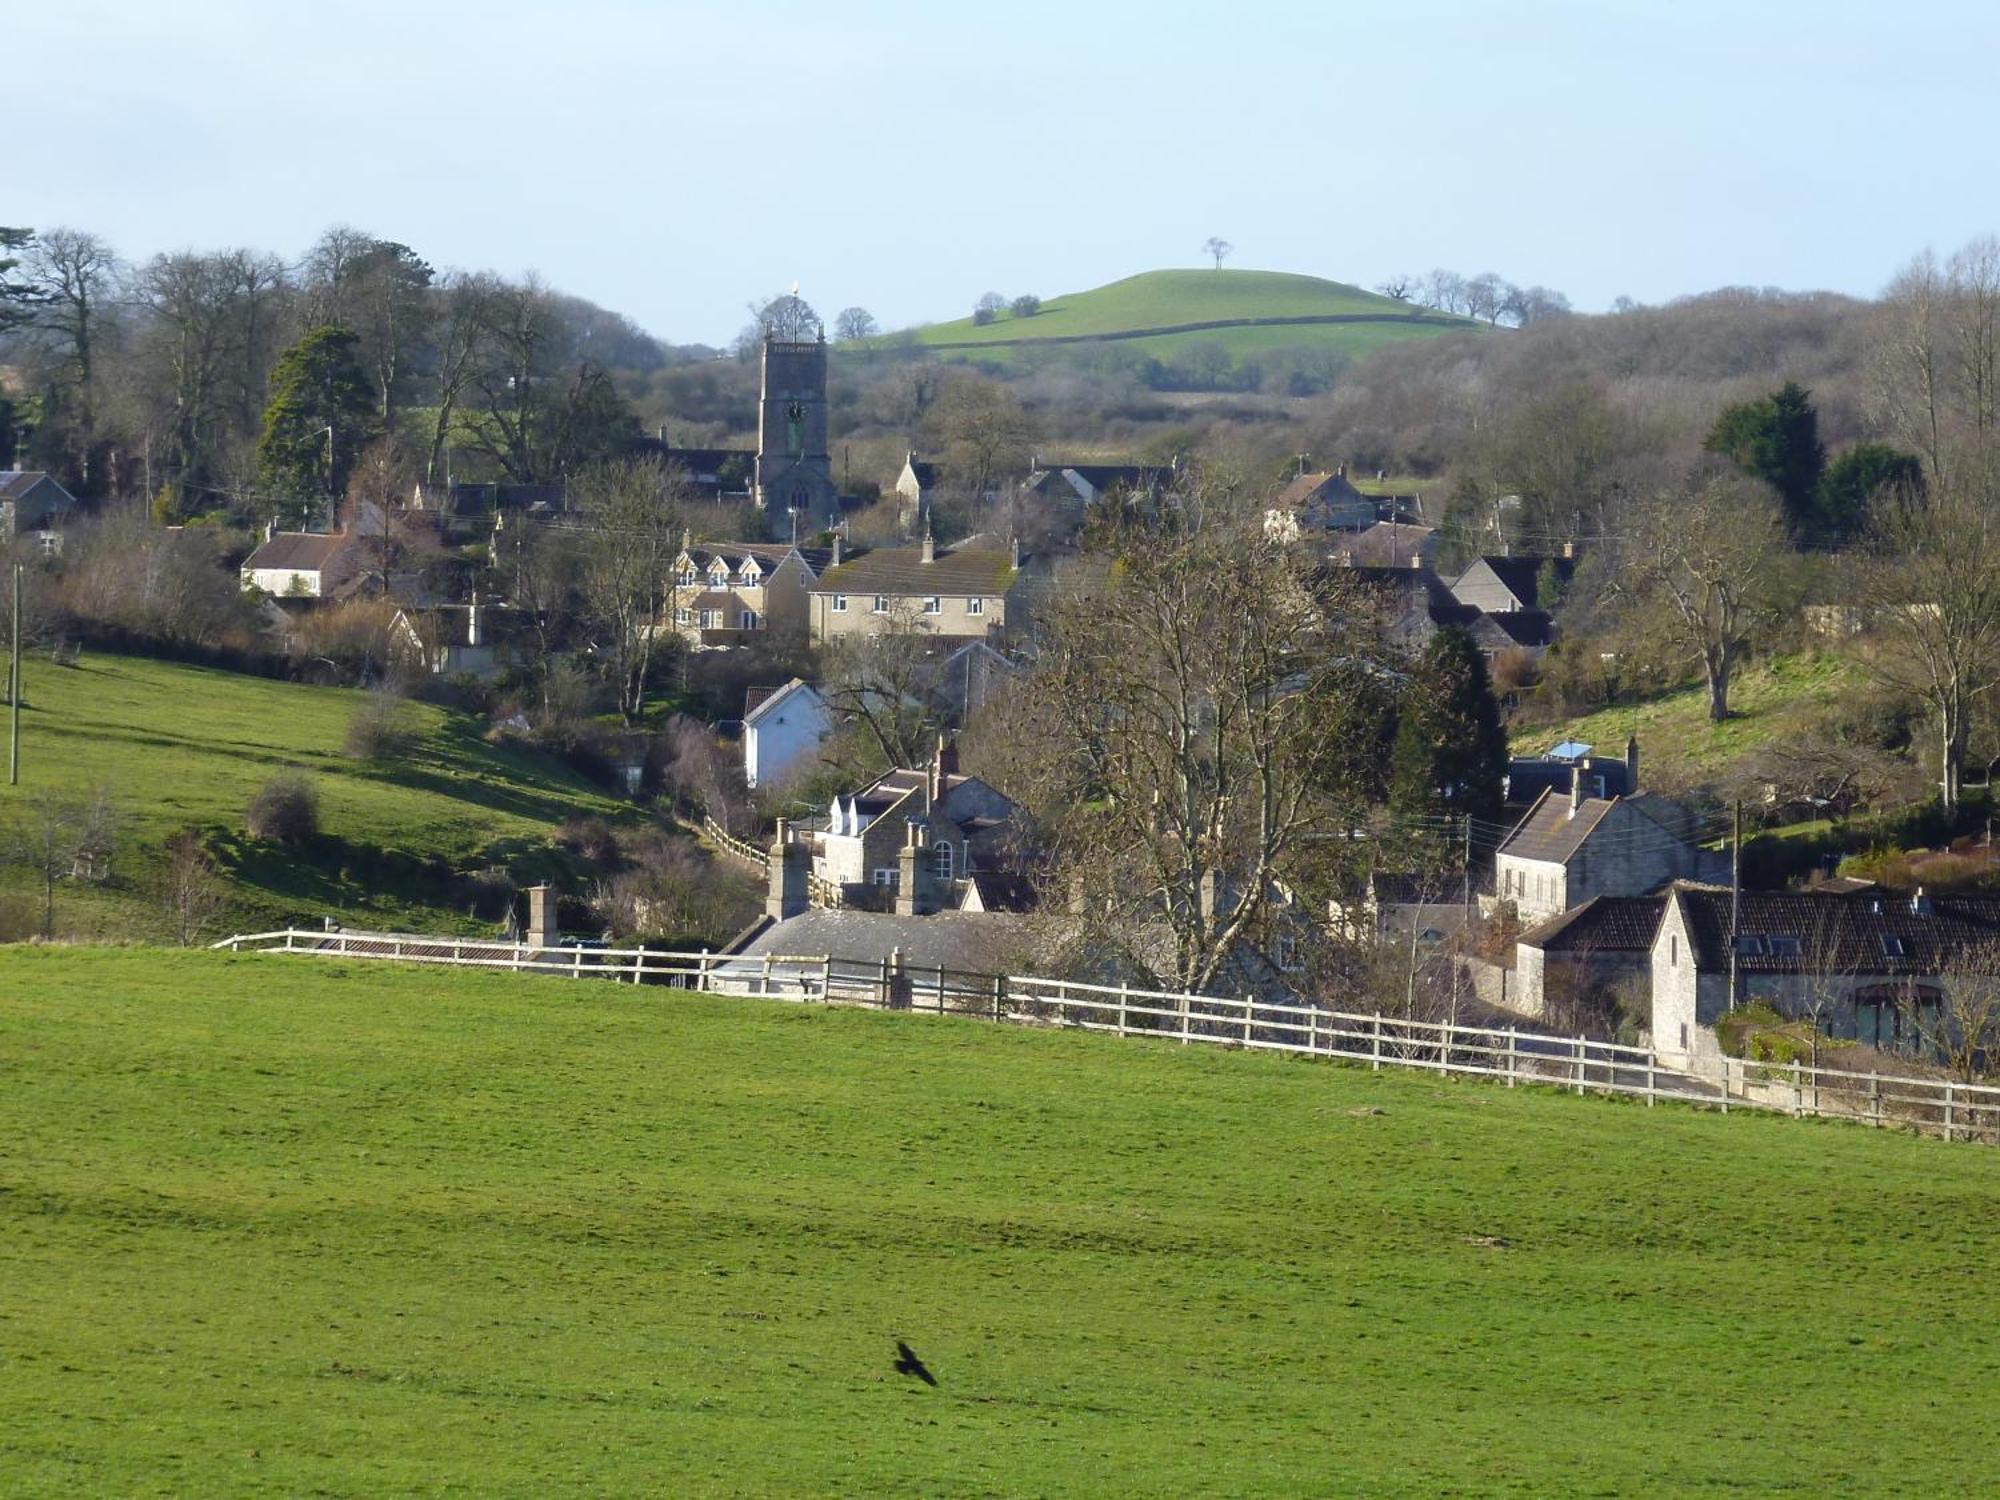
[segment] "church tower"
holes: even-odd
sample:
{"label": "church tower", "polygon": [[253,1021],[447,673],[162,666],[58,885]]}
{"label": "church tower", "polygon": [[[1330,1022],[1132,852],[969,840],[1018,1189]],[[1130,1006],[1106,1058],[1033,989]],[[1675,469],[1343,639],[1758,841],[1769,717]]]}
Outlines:
{"label": "church tower", "polygon": [[823,329],[814,341],[783,340],[767,335],[762,347],[758,442],[754,473],[755,496],[775,534],[788,538],[793,534],[793,512],[799,537],[832,524],[838,513],[838,496],[831,477],[831,460],[828,446],[827,349]]}

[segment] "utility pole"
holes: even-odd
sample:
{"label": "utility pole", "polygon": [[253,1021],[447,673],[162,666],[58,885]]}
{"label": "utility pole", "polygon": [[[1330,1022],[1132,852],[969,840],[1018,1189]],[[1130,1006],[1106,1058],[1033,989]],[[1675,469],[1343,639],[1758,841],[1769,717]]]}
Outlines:
{"label": "utility pole", "polygon": [[22,691],[21,651],[23,567],[17,560],[13,565],[12,580],[9,695],[10,699],[10,736],[9,785],[18,785],[19,775],[20,719]]}
{"label": "utility pole", "polygon": [[1728,971],[1729,981],[1727,1009],[1733,1011],[1737,1003],[1739,971],[1738,936],[1741,884],[1741,858],[1742,836],[1741,821],[1742,805],[1739,797],[1732,803],[1732,865]]}

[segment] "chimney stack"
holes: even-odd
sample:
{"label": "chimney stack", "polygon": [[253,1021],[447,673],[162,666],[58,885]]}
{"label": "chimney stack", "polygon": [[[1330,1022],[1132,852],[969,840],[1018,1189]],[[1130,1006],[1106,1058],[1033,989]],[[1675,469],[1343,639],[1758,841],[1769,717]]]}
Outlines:
{"label": "chimney stack", "polygon": [[1636,795],[1639,791],[1639,750],[1636,734],[1628,735],[1625,753],[1627,795]]}
{"label": "chimney stack", "polygon": [[804,913],[808,906],[808,850],[792,840],[787,820],[779,818],[768,863],[769,880],[765,913],[772,921],[781,921]]}
{"label": "chimney stack", "polygon": [[528,915],[525,942],[530,948],[543,949],[553,947],[558,935],[554,890],[546,884],[531,887],[527,889]]}
{"label": "chimney stack", "polygon": [[1573,818],[1579,809],[1583,796],[1583,784],[1584,770],[1581,765],[1573,765],[1571,769],[1570,808],[1568,816]]}
{"label": "chimney stack", "polygon": [[907,821],[905,843],[898,856],[898,875],[894,907],[896,915],[911,916],[927,914],[932,906],[922,895],[920,885],[924,875],[926,852],[922,845],[927,825],[923,819],[912,818]]}
{"label": "chimney stack", "polygon": [[472,595],[468,609],[466,639],[467,647],[477,648],[483,644],[479,598],[476,589]]}
{"label": "chimney stack", "polygon": [[1020,540],[1017,534],[1010,537],[1010,564],[1013,570],[1017,571],[1021,568],[1022,556]]}
{"label": "chimney stack", "polygon": [[843,544],[844,539],[841,531],[835,529],[832,539],[832,548],[830,566],[837,567],[842,565],[844,549]]}
{"label": "chimney stack", "polygon": [[935,549],[934,540],[928,516],[926,518],[926,524],[921,543],[921,562],[926,565],[933,564],[935,557]]}

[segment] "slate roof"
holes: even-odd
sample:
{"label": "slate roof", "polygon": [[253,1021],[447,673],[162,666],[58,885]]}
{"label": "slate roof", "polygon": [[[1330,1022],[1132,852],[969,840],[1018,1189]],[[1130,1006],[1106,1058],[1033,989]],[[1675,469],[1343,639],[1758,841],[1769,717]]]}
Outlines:
{"label": "slate roof", "polygon": [[[1538,596],[1538,581],[1543,566],[1551,566],[1559,580],[1566,584],[1575,572],[1575,560],[1566,557],[1512,556],[1483,556],[1476,561],[1491,570],[1501,584],[1529,609],[1539,608],[1542,603]],[[1472,569],[1470,565],[1455,583],[1462,581]]]}
{"label": "slate roof", "polygon": [[[2000,942],[2000,893],[1946,894],[1923,898],[1887,893],[1742,892],[1736,932],[1757,941],[1742,945],[1737,958],[1740,973],[1785,974],[1828,971],[1838,974],[1910,977],[1938,975],[1966,948]],[[1684,914],[1697,968],[1719,972],[1729,967],[1730,895],[1726,889],[1682,885],[1670,894]],[[1796,953],[1790,943],[1772,943],[1773,938],[1796,940]]]}
{"label": "slate roof", "polygon": [[[55,483],[45,471],[0,470],[0,500],[18,500],[44,481]],[[66,491],[62,491],[65,500],[69,499]]]}
{"label": "slate roof", "polygon": [[1548,647],[1553,638],[1553,624],[1550,615],[1538,609],[1500,612],[1479,612],[1465,626],[1475,643],[1484,649],[1506,649],[1513,647],[1536,649]]}
{"label": "slate roof", "polygon": [[756,557],[766,575],[776,570],[795,550],[814,573],[822,573],[831,559],[831,549],[798,547],[784,543],[693,541],[683,548],[682,555],[704,571],[716,557],[720,556],[734,573],[740,570],[741,559]]}
{"label": "slate roof", "polygon": [[1650,950],[1667,900],[1666,896],[1615,896],[1599,895],[1520,934],[1518,943],[1552,952],[1633,954]]}
{"label": "slate roof", "polygon": [[822,572],[810,591],[816,594],[882,595],[907,597],[944,596],[996,596],[1006,594],[1018,577],[1009,547],[992,545],[936,547],[932,563],[923,563],[921,544],[870,549]]}
{"label": "slate roof", "polygon": [[1284,486],[1274,498],[1272,506],[1296,509],[1308,502],[1325,486],[1337,476],[1330,473],[1318,472],[1297,475]]}
{"label": "slate roof", "polygon": [[812,692],[811,686],[802,679],[795,677],[781,687],[752,687],[747,690],[743,723],[750,724],[758,722],[781,703],[801,690]]}
{"label": "slate roof", "polygon": [[944,911],[914,917],[854,910],[813,909],[767,926],[739,950],[741,957],[826,955],[863,962],[879,962],[900,948],[907,968],[947,968],[983,973],[1003,973],[1014,967],[1028,933],[1022,918],[1011,914]]}
{"label": "slate roof", "polygon": [[243,568],[254,570],[282,570],[303,572],[323,570],[349,546],[350,538],[344,533],[279,533],[256,548],[245,561]]}
{"label": "slate roof", "polygon": [[1025,914],[1033,911],[1037,906],[1038,894],[1032,878],[1024,873],[975,870],[970,876],[982,910],[987,913],[1004,913]]}
{"label": "slate roof", "polygon": [[1583,797],[1572,814],[1570,797],[1551,788],[1544,791],[1517,825],[1499,845],[1496,854],[1540,862],[1566,863],[1621,802],[1654,824],[1659,838],[1677,838],[1693,843],[1699,821],[1679,804],[1651,794],[1603,799]]}
{"label": "slate roof", "polygon": [[1409,567],[1412,558],[1421,557],[1435,532],[1435,528],[1381,521],[1356,534],[1332,549],[1354,565],[1397,567]]}

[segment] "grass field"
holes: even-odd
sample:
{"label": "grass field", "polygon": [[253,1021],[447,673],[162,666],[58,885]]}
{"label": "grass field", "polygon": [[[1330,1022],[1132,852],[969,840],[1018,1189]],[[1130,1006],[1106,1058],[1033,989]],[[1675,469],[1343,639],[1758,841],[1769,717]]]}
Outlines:
{"label": "grass field", "polygon": [[[955,345],[954,356],[1010,360],[1023,350],[1056,350],[1065,346],[1049,341],[1117,337],[1116,347],[1141,356],[1167,360],[1191,342],[1219,342],[1238,360],[1284,348],[1331,348],[1355,357],[1392,343],[1478,326],[1459,319],[1447,324],[1413,321],[1410,305],[1350,285],[1297,274],[1228,269],[1151,271],[1088,291],[1049,298],[1035,317],[1017,318],[1004,312],[982,327],[969,318],[920,327],[913,332],[924,346]],[[1148,330],[1238,319],[1312,319],[1329,317],[1370,320],[1336,323],[1302,321],[1286,326],[1237,326],[1131,338]]]}
{"label": "grass field", "polygon": [[237,918],[245,923],[340,911],[357,920],[463,925],[464,913],[428,906],[422,879],[399,883],[374,860],[364,874],[336,847],[325,864],[278,857],[237,839],[251,794],[281,768],[305,772],[319,788],[322,830],[345,845],[398,852],[407,863],[439,858],[456,870],[506,864],[545,852],[557,824],[570,815],[629,816],[629,811],[544,756],[486,745],[477,719],[434,706],[409,704],[412,747],[386,764],[361,763],[342,754],[347,725],[363,694],[145,659],[87,654],[75,669],[29,660],[20,788],[0,787],[0,834],[26,816],[26,805],[48,789],[79,795],[108,786],[127,820],[111,888],[66,887],[58,905],[71,929],[116,936],[152,931],[155,920],[144,886],[165,838],[184,826],[216,831],[240,885]]}
{"label": "grass field", "polygon": [[[1690,1112],[1102,1038],[569,983],[265,957],[0,949],[0,1468],[8,1494],[1409,1494],[1974,1494],[1997,1488],[1999,1154],[1851,1127]],[[898,1335],[937,1373],[934,1391],[890,1371]]]}
{"label": "grass field", "polygon": [[1731,717],[1719,724],[1708,719],[1706,689],[1698,685],[1642,703],[1618,706],[1549,726],[1520,730],[1513,736],[1515,754],[1538,754],[1565,739],[1577,739],[1611,755],[1621,754],[1628,735],[1636,734],[1640,742],[1642,786],[1650,777],[1674,785],[1714,774],[1769,740],[1810,732],[1805,724],[1866,684],[1866,676],[1856,664],[1835,652],[1811,651],[1774,657],[1740,669],[1733,678],[1730,696]]}

